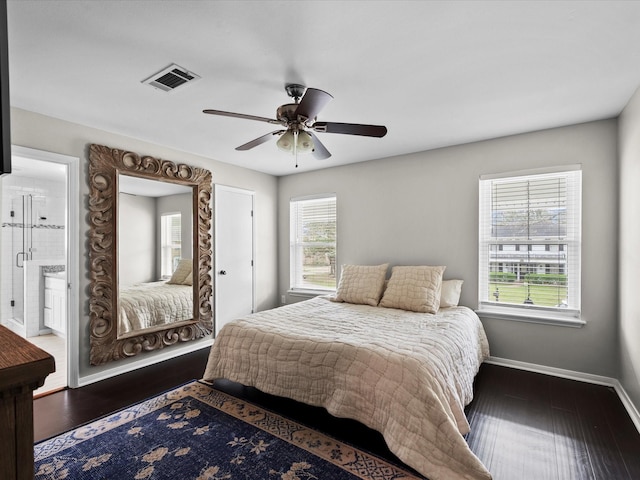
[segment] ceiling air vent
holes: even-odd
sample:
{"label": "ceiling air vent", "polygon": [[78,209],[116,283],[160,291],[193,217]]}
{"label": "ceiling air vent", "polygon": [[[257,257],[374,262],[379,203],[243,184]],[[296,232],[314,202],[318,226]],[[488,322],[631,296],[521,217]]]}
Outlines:
{"label": "ceiling air vent", "polygon": [[142,81],[142,83],[150,85],[155,88],[168,92],[172,91],[181,86],[200,78],[199,76],[175,64],[172,64]]}

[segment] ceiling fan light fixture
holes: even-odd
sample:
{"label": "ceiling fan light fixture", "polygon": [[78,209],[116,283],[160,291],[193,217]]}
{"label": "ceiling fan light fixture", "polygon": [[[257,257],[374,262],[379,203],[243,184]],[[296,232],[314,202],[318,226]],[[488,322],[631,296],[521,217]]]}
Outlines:
{"label": "ceiling fan light fixture", "polygon": [[293,134],[289,129],[277,140],[276,144],[279,149],[283,151],[293,153],[293,148],[295,139]]}
{"label": "ceiling fan light fixture", "polygon": [[281,150],[290,153],[308,153],[312,152],[314,148],[314,144],[312,136],[307,131],[298,131],[296,135],[292,130],[288,130],[277,140],[276,145]]}
{"label": "ceiling fan light fixture", "polygon": [[314,144],[313,140],[311,136],[308,132],[304,131],[300,131],[298,134],[297,143],[297,149],[299,153],[307,153],[312,152],[314,148]]}

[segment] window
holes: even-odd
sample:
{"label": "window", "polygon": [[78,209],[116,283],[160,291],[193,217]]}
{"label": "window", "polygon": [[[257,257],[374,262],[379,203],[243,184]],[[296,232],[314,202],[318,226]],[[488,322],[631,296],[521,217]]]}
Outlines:
{"label": "window", "polygon": [[302,197],[291,199],[290,204],[290,281],[291,289],[328,291],[336,289],[336,198],[335,193],[310,197]]}
{"label": "window", "polygon": [[580,317],[581,221],[581,172],[578,166],[539,172],[527,172],[505,176],[482,176],[480,181],[479,256],[479,311],[550,319]]}
{"label": "window", "polygon": [[181,246],[181,239],[182,235],[181,228],[181,213],[161,214],[161,274],[162,278],[170,278],[182,257]]}

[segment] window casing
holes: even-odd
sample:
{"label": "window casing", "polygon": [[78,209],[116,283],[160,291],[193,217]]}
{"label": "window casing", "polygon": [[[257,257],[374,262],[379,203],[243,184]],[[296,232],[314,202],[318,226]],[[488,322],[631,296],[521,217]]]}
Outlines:
{"label": "window casing", "polygon": [[310,291],[334,291],[336,287],[336,233],[337,229],[336,200],[336,194],[326,194],[315,196],[293,198],[290,202],[290,284],[291,290]]}
{"label": "window casing", "polygon": [[501,176],[484,176],[480,178],[479,241],[479,311],[537,318],[580,318],[581,236],[581,171],[578,165],[532,172],[524,172]]}

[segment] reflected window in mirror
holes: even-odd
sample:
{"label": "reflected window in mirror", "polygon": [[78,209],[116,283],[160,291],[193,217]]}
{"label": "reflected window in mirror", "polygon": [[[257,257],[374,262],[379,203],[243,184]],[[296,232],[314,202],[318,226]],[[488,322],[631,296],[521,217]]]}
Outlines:
{"label": "reflected window in mirror", "polygon": [[181,213],[167,213],[161,215],[161,275],[163,279],[170,278],[182,258],[182,217]]}

